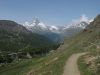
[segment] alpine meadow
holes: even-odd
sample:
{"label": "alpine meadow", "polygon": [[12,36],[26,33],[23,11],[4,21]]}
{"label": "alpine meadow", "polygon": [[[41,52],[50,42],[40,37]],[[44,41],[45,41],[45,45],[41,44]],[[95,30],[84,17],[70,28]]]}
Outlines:
{"label": "alpine meadow", "polygon": [[9,1],[5,0],[1,0],[0,3],[0,10],[1,8],[0,17],[0,75],[100,75],[100,9],[99,7],[100,5],[98,0],[87,0],[57,0],[42,0],[44,1],[38,0],[29,0],[31,1],[25,0],[12,0],[14,1],[10,0]]}

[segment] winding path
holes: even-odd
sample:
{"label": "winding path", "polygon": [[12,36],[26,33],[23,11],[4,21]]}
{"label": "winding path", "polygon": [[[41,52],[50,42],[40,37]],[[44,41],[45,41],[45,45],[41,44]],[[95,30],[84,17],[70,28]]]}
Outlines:
{"label": "winding path", "polygon": [[76,53],[78,54],[74,54],[70,57],[69,58],[66,63],[65,68],[64,66],[64,71],[63,75],[80,75],[80,72],[78,68],[77,61],[79,57],[86,54],[87,53]]}

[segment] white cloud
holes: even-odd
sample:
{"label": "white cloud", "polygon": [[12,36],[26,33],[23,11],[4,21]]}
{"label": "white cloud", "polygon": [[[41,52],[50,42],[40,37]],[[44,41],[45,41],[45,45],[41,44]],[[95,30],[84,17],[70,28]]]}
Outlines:
{"label": "white cloud", "polygon": [[79,19],[73,19],[71,23],[71,24],[76,23],[85,22],[89,24],[89,23],[93,21],[93,19],[90,19],[84,14],[83,13]]}
{"label": "white cloud", "polygon": [[84,14],[83,14],[80,19],[80,21],[88,21],[89,20],[87,16]]}
{"label": "white cloud", "polygon": [[84,14],[83,13],[79,19],[73,19],[72,22],[75,23],[82,22],[83,21],[88,22],[89,21],[88,17]]}

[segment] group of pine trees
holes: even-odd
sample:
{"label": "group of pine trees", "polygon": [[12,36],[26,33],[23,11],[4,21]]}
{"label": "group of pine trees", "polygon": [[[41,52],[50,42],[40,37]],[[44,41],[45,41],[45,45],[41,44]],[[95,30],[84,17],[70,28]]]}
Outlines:
{"label": "group of pine trees", "polygon": [[60,45],[61,44],[54,44],[54,45],[45,47],[41,47],[39,48],[40,47],[36,48],[27,47],[23,50],[21,50],[17,52],[7,52],[5,51],[0,53],[0,63],[11,63],[13,60],[18,59],[24,59],[33,58],[37,56],[43,56],[47,54],[52,50],[56,50]]}

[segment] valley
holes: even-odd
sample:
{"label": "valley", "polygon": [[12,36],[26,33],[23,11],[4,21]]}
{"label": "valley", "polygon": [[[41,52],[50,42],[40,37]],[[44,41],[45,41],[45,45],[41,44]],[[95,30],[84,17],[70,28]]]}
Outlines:
{"label": "valley", "polygon": [[100,75],[100,1],[98,0],[0,0],[0,75]]}
{"label": "valley", "polygon": [[[0,62],[0,75],[63,75],[63,71],[64,73],[64,75],[66,75],[66,71],[73,71],[73,72],[69,72],[69,74],[70,75],[70,73],[74,73],[74,71],[75,68],[72,67],[77,66],[76,69],[78,68],[79,68],[80,72],[80,74],[84,75],[86,73],[85,75],[87,75],[89,74],[87,73],[89,67],[88,67],[85,62],[83,65],[84,60],[80,60],[78,61],[78,59],[81,55],[82,54],[77,55],[77,53],[82,53],[83,56],[84,52],[88,52],[94,56],[100,56],[98,53],[99,53],[100,39],[100,15],[98,15],[94,20],[87,25],[87,23],[85,26],[87,27],[77,32],[79,33],[72,33],[75,35],[68,36],[71,38],[65,37],[67,38],[63,37],[63,42],[61,39],[59,43],[58,41],[59,37],[58,37],[58,33],[49,31],[49,33],[52,33],[53,35],[57,34],[57,40],[56,42],[52,41],[55,39],[51,39],[45,36],[47,33],[45,34],[46,31],[39,34],[38,32],[35,32],[28,29],[22,25],[17,24],[16,22],[5,20],[1,20],[0,23]],[[92,73],[90,70],[91,74],[90,75],[100,75],[98,66],[99,67],[100,67],[99,65],[95,67],[97,67],[97,73]],[[98,61],[98,63],[94,63],[96,64],[99,64],[99,58],[98,59],[94,61]],[[72,55],[73,60],[69,58]],[[86,72],[84,69],[84,67],[86,68],[87,70]],[[48,36],[53,36],[51,37],[55,38],[54,36],[50,35]],[[69,69],[70,67],[74,68],[73,69]],[[67,65],[66,65],[66,61],[68,61]],[[61,36],[61,32],[59,35],[60,36]],[[74,57],[73,54],[76,54]],[[67,68],[64,68],[65,65]],[[81,59],[85,59],[83,58],[81,57]],[[85,65],[83,68],[82,66],[84,65]],[[73,29],[69,30],[72,31]],[[38,25],[39,24],[35,25],[38,26]],[[77,62],[79,63],[77,65]],[[77,26],[76,29],[78,28]],[[76,75],[78,75],[77,73]],[[74,65],[71,65],[72,64]]]}

